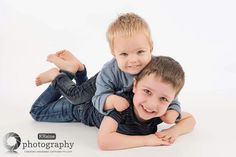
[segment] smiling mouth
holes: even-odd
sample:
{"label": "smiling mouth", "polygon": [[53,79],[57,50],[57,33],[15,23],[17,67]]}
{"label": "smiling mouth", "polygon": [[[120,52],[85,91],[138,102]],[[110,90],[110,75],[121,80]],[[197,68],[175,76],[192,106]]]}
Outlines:
{"label": "smiling mouth", "polygon": [[130,65],[132,66],[128,66],[128,68],[137,68],[141,66],[142,65]]}
{"label": "smiling mouth", "polygon": [[141,106],[145,112],[146,112],[150,114],[156,113],[156,111],[153,111],[149,109],[142,105]]}

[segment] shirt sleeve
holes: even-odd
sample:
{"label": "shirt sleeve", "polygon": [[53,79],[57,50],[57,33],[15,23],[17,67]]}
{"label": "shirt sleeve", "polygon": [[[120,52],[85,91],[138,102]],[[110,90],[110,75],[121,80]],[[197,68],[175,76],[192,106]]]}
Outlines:
{"label": "shirt sleeve", "polygon": [[174,110],[178,112],[179,114],[179,115],[176,120],[177,121],[181,119],[181,112],[180,101],[179,103],[178,98],[177,98],[175,99],[174,99],[168,107],[168,110]]}
{"label": "shirt sleeve", "polygon": [[118,122],[116,123],[120,124],[122,121],[122,117],[121,113],[115,110],[113,110],[110,112],[108,113],[110,114],[106,115],[112,118],[116,121]]}
{"label": "shirt sleeve", "polygon": [[112,62],[108,63],[110,64],[105,64],[104,66],[98,75],[96,81],[96,90],[95,94],[92,99],[93,104],[96,109],[102,114],[105,115],[109,115],[107,114],[113,110],[104,111],[104,107],[107,97],[115,93],[116,88],[117,81],[116,83],[115,75],[116,75],[114,71],[113,72]]}

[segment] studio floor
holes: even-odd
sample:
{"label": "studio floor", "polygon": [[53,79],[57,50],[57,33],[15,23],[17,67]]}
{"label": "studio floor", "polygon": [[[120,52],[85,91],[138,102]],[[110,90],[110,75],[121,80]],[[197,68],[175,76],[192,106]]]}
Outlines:
{"label": "studio floor", "polygon": [[[179,137],[173,145],[169,146],[145,147],[114,151],[103,151],[99,150],[96,141],[98,130],[94,127],[89,127],[79,123],[53,123],[37,122],[32,119],[28,113],[30,105],[21,107],[22,102],[15,102],[14,100],[11,102],[19,104],[16,108],[11,108],[16,105],[6,105],[1,111],[1,122],[0,126],[1,130],[1,139],[9,132],[16,132],[21,138],[21,144],[15,153],[9,153],[6,148],[1,145],[1,156],[10,156],[18,154],[18,156],[73,156],[77,155],[88,156],[112,156],[116,157],[121,156],[131,156],[140,157],[144,156],[187,157],[191,156],[192,157],[223,156],[232,157],[236,155],[234,150],[235,146],[234,142],[236,138],[236,129],[234,121],[236,118],[236,110],[233,105],[233,95],[227,95],[222,92],[214,92],[206,94],[187,94],[182,99],[184,103],[183,110],[187,111],[193,114],[197,120],[197,124],[194,130],[189,134]],[[58,151],[56,148],[50,148],[48,152],[41,148],[33,143],[43,142],[43,141],[38,140],[38,133],[56,133],[56,140],[53,142],[64,143],[74,143],[72,149],[64,147]],[[207,103],[214,103],[215,107],[213,108],[207,107]],[[160,124],[159,130],[170,126],[162,124]],[[26,146],[25,144],[31,145],[29,143],[33,144],[33,146]]]}

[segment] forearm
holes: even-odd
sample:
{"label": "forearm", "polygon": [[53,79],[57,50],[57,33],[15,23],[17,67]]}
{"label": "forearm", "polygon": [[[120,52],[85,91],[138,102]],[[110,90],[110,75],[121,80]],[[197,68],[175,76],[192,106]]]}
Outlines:
{"label": "forearm", "polygon": [[184,112],[183,111],[182,116],[181,120],[175,125],[171,127],[176,131],[176,132],[178,135],[182,135],[188,133],[192,131],[196,123],[195,118],[190,114],[186,112]]}
{"label": "forearm", "polygon": [[131,136],[122,134],[115,132],[101,136],[99,136],[98,140],[98,144],[100,148],[100,149],[105,150],[113,150],[124,149],[138,147],[145,146],[147,145],[146,138],[148,136]]}
{"label": "forearm", "polygon": [[[169,145],[170,143],[159,138],[154,134],[145,135],[135,136],[128,135],[122,134],[117,132],[118,124],[118,122],[114,119],[108,116],[105,116],[103,119],[99,129],[98,138],[98,144],[101,150],[114,150],[131,148],[145,146],[152,146],[165,145]],[[118,115],[116,115],[117,118],[115,119],[119,119]],[[118,111],[113,111],[113,113],[116,112]]]}

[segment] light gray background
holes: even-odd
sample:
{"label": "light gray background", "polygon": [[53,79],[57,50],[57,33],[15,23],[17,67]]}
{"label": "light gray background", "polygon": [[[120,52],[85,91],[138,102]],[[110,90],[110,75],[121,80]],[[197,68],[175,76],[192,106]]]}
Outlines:
{"label": "light gray background", "polygon": [[[76,142],[72,153],[39,154],[25,153],[22,149],[18,149],[19,156],[40,156],[74,156],[80,154],[90,156],[126,156],[187,156],[235,156],[235,129],[236,109],[235,105],[236,75],[235,47],[236,41],[236,27],[235,14],[236,2],[232,0],[200,0],[196,1],[190,0],[143,0],[135,1],[131,0],[121,1],[111,0],[87,1],[69,0],[0,0],[0,106],[0,139],[9,131],[17,132],[23,139],[35,140],[38,132],[56,132],[59,139],[66,139]],[[119,14],[126,12],[133,12],[139,14],[149,23],[152,32],[154,43],[154,55],[167,55],[173,57],[181,63],[186,73],[186,84],[180,96],[183,110],[188,111],[196,117],[197,123],[195,130],[190,134],[179,138],[173,146],[167,147],[146,147],[113,152],[105,152],[99,151],[96,142],[97,129],[89,127],[76,123],[69,124],[47,123],[40,123],[34,122],[28,113],[32,103],[47,86],[35,87],[34,82],[35,77],[40,73],[52,67],[46,60],[47,55],[63,49],[67,49],[74,53],[87,67],[90,76],[96,73],[104,63],[112,58],[105,36],[107,27]],[[12,155],[7,153],[0,143],[0,150],[3,155]]]}

